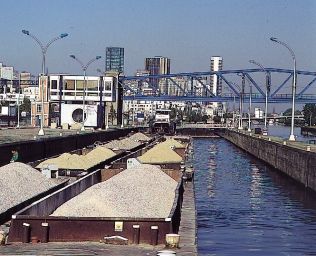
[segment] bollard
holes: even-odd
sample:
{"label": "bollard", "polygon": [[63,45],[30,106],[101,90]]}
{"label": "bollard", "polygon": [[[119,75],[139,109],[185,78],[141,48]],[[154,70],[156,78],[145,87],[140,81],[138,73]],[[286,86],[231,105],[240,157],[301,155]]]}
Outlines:
{"label": "bollard", "polygon": [[133,225],[133,243],[135,244],[139,244],[140,240],[140,225]]}
{"label": "bollard", "polygon": [[268,141],[271,141],[271,138],[268,138]]}
{"label": "bollard", "polygon": [[157,245],[158,243],[158,226],[151,226],[151,245]]}
{"label": "bollard", "polygon": [[42,223],[41,225],[42,229],[42,233],[41,242],[44,243],[48,243],[49,239],[49,227],[48,223]]}
{"label": "bollard", "polygon": [[287,142],[285,141],[283,141],[283,145],[287,145]]}
{"label": "bollard", "polygon": [[30,224],[28,223],[23,223],[23,237],[22,242],[25,243],[29,243],[30,241]]}
{"label": "bollard", "polygon": [[166,245],[167,247],[178,248],[180,243],[180,235],[176,234],[166,234]]}
{"label": "bollard", "polygon": [[306,150],[309,151],[311,151],[311,146],[307,146]]}

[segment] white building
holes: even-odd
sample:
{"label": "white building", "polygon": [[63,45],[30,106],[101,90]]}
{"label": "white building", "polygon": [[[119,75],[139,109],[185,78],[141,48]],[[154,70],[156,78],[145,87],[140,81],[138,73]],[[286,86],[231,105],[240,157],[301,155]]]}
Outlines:
{"label": "white building", "polygon": [[[98,123],[98,120],[104,119],[104,111],[103,114],[101,110],[106,108],[105,102],[114,102],[116,99],[116,88],[113,77],[99,76],[86,76],[84,81],[84,76],[68,75],[50,75],[39,80],[39,96],[35,102],[32,102],[31,112],[33,125],[38,125],[42,114],[42,99],[44,103],[44,126],[49,125],[49,118],[51,118],[51,122],[60,122],[59,125],[66,123],[70,125],[81,123],[84,115],[84,126],[97,127]],[[43,98],[41,92],[45,92]],[[83,111],[83,105],[84,107],[84,114]]]}
{"label": "white building", "polygon": [[14,72],[14,71],[13,67],[11,67],[1,66],[0,69],[0,78],[2,79],[13,80]]}
{"label": "white building", "polygon": [[[222,80],[218,75],[214,74],[210,76],[210,89],[213,94],[217,96],[221,95],[222,93]],[[223,58],[219,56],[212,56],[211,59],[210,70],[211,72],[216,71],[221,71],[223,68]],[[222,114],[223,105],[224,104],[215,102],[210,104],[213,109],[213,116],[215,113],[219,113]]]}
{"label": "white building", "polygon": [[[216,95],[221,95],[222,91],[222,80],[219,76],[214,74],[210,76],[210,88],[213,94]],[[221,71],[223,67],[223,58],[219,56],[214,56],[212,57],[211,58],[210,72],[217,71]]]}

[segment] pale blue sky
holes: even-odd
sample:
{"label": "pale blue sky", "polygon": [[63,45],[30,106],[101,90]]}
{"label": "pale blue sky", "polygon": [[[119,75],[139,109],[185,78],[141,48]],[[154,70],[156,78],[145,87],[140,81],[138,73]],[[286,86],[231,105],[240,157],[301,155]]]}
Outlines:
{"label": "pale blue sky", "polygon": [[296,53],[298,69],[315,71],[316,43],[316,0],[153,0],[34,0],[0,0],[1,12],[0,62],[13,66],[18,70],[28,70],[35,74],[41,71],[41,57],[40,48],[28,37],[21,33],[21,29],[27,29],[44,42],[63,32],[69,33],[69,37],[55,43],[49,49],[47,55],[47,66],[50,72],[81,73],[79,65],[69,58],[69,54],[74,54],[84,62],[97,55],[102,55],[103,59],[89,67],[88,73],[95,74],[97,68],[104,69],[105,46],[120,46],[125,48],[125,69],[127,75],[131,75],[138,69],[144,69],[144,58],[159,55],[171,58],[171,73],[209,70],[210,55],[219,55],[224,57],[224,69],[247,68],[253,67],[247,60],[254,59],[267,67],[292,68],[291,56],[286,49],[270,41],[269,37],[274,36],[288,43]]}

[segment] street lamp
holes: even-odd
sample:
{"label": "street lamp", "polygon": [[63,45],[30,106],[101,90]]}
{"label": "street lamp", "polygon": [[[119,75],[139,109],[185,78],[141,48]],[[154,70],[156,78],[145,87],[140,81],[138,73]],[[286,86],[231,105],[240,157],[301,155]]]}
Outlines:
{"label": "street lamp", "polygon": [[83,109],[82,122],[81,131],[85,131],[84,123],[85,121],[85,102],[86,78],[86,71],[90,64],[91,64],[97,60],[101,58],[101,56],[97,56],[89,61],[88,61],[86,65],[85,65],[74,55],[70,55],[70,57],[79,63],[81,67],[84,74],[84,78],[83,93]]}
{"label": "street lamp", "polygon": [[46,53],[49,46],[54,42],[58,40],[68,36],[68,34],[67,33],[63,33],[56,37],[52,39],[45,45],[35,36],[32,34],[27,30],[22,30],[22,33],[28,36],[29,36],[36,41],[36,43],[40,46],[42,53],[42,68],[41,79],[40,79],[42,84],[41,87],[41,116],[40,129],[38,133],[40,136],[44,135],[43,123],[44,121],[44,92],[43,77],[45,74],[45,70],[46,66],[45,65]]}
{"label": "street lamp", "polygon": [[249,85],[250,89],[249,87],[250,93],[249,104],[248,119],[248,132],[251,132],[251,114],[252,98],[252,86],[250,82]]}
{"label": "street lamp", "polygon": [[276,38],[275,37],[271,37],[270,40],[274,42],[278,43],[282,45],[288,49],[292,57],[293,61],[293,72],[292,91],[292,108],[291,127],[291,133],[289,139],[291,141],[295,141],[294,130],[294,123],[295,105],[296,87],[296,60],[295,55],[292,49],[284,42],[280,41]]}
{"label": "street lamp", "polygon": [[268,135],[267,121],[268,103],[268,95],[270,91],[270,81],[271,81],[270,77],[270,73],[259,63],[253,60],[249,60],[249,62],[260,67],[265,73],[266,75],[266,84],[265,103],[265,111],[264,124],[264,128],[263,135]]}
{"label": "street lamp", "polygon": [[16,128],[20,128],[20,98],[21,82],[21,74],[19,74],[19,81],[18,92],[17,107],[17,124]]}
{"label": "street lamp", "polygon": [[[242,130],[243,129],[242,126],[242,116],[243,100],[243,91],[238,84],[237,84],[233,82],[229,82],[232,84],[236,86],[239,90],[239,113],[238,126],[238,130]],[[234,97],[234,105],[235,103],[235,95]]]}

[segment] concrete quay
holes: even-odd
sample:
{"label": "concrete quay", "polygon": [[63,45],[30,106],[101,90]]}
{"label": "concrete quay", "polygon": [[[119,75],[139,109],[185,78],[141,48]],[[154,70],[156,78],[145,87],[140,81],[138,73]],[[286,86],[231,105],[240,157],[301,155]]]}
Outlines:
{"label": "concrete quay", "polygon": [[285,141],[280,138],[265,136],[260,136],[234,130],[228,130],[221,132],[221,136],[247,152],[270,165],[285,174],[302,184],[306,187],[316,191],[316,145],[311,145],[299,142]]}
{"label": "concrete quay", "polygon": [[181,215],[181,219],[179,231],[180,239],[180,249],[177,250],[177,255],[190,255],[192,256],[197,255],[197,226],[195,200],[194,184],[192,180],[192,182],[187,182],[184,187],[183,203],[182,208]]}

